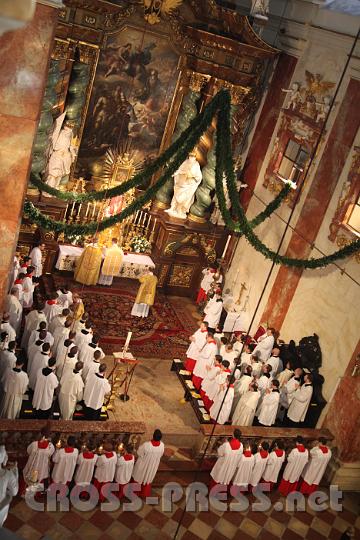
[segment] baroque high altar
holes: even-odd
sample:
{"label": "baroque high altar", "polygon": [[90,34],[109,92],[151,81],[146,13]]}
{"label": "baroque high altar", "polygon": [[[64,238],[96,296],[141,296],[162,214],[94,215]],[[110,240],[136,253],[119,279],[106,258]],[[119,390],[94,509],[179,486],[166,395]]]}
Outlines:
{"label": "baroque high altar", "polygon": [[[100,0],[64,0],[65,8],[60,11],[39,125],[33,149],[32,172],[41,174],[43,180],[63,191],[85,192],[110,188],[130,178],[166,149],[182,132],[220,89],[226,88],[230,92],[232,104],[232,147],[235,160],[239,168],[248,132],[261,99],[264,85],[279,52],[267,44],[257,35],[250,19],[231,10],[218,6],[214,0],[142,0],[104,2]],[[214,132],[216,126],[214,122],[194,148],[193,155],[199,173],[185,211],[174,211],[174,180],[167,182],[157,193],[151,205],[121,224],[101,233],[99,240],[104,245],[115,235],[128,251],[134,236],[145,236],[151,245],[151,255],[158,269],[159,286],[169,293],[191,296],[198,285],[201,268],[221,259],[224,266],[228,264],[236,239],[232,238],[230,244],[218,207],[215,195],[215,163]],[[118,212],[148,187],[144,185],[106,203],[68,204],[40,193],[31,185],[27,196],[42,212],[58,220],[77,223],[98,220]],[[19,249],[25,253],[36,239],[42,238],[46,245],[45,271],[52,271],[59,245],[71,239],[38,229],[24,220],[20,232]],[[63,148],[49,160],[49,134],[59,133],[66,134],[68,162],[64,167]],[[58,156],[61,161],[62,174],[53,173]]]}

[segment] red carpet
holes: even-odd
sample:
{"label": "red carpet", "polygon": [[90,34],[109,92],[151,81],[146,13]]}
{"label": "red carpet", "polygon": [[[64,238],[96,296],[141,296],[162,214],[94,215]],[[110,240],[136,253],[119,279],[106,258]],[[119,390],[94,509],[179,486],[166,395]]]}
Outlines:
{"label": "red carpet", "polygon": [[[101,345],[106,353],[120,351],[125,341],[128,330],[133,332],[130,349],[134,357],[151,357],[169,359],[176,357],[183,357],[189,343],[188,338],[198,326],[189,312],[180,300],[170,299],[161,293],[157,292],[154,306],[150,310],[149,317],[142,319],[130,316],[138,287],[138,281],[124,280],[124,284],[118,282],[109,288],[95,286],[85,287],[73,282],[71,284],[71,290],[79,293],[89,314],[95,330],[101,337]],[[57,287],[65,281],[62,277],[54,276]]]}

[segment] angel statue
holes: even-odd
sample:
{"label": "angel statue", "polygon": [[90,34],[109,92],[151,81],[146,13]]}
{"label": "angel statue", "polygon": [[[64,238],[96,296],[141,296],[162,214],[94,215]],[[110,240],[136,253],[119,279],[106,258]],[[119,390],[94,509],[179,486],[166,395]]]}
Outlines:
{"label": "angel statue", "polygon": [[49,141],[47,152],[47,163],[44,175],[45,181],[50,187],[58,188],[59,185],[62,179],[70,174],[70,168],[75,159],[77,151],[77,147],[74,143],[73,132],[73,124],[66,122],[64,123],[66,112],[65,112],[55,120],[53,129]]}
{"label": "angel statue", "polygon": [[[334,88],[335,84],[331,82],[323,80],[323,76],[319,74],[313,74],[306,70],[305,72],[306,80],[306,84],[304,108],[304,113],[311,117],[317,121],[318,116],[317,97],[323,97],[327,96],[330,89]],[[325,118],[327,112],[326,109],[330,104],[330,99],[328,104],[324,102],[321,112],[320,110],[320,120]],[[323,111],[325,108],[325,114]]]}
{"label": "angel statue", "polygon": [[160,15],[167,15],[181,4],[184,0],[143,0],[144,4],[144,17],[147,22],[152,25],[160,22]]}
{"label": "angel statue", "polygon": [[283,108],[287,109],[290,109],[295,110],[297,106],[300,102],[301,101],[300,86],[297,82],[293,82],[290,89],[282,89],[282,92],[288,93],[289,94],[289,98],[286,107]]}
{"label": "angel statue", "polygon": [[166,210],[169,215],[176,218],[185,219],[194,200],[195,193],[202,179],[202,175],[200,165],[197,160],[195,151],[193,151],[174,174],[174,194],[172,199],[170,208]]}

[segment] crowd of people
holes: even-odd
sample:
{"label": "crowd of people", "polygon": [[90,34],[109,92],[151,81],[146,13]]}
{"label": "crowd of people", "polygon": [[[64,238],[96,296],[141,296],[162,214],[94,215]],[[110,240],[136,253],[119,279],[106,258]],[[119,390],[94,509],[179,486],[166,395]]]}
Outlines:
{"label": "crowd of people", "polygon": [[312,374],[304,370],[292,360],[288,359],[287,346],[279,340],[273,328],[261,326],[253,337],[247,335],[246,330],[224,335],[220,324],[223,314],[223,300],[221,287],[222,275],[215,268],[204,269],[200,290],[197,299],[198,304],[203,304],[203,319],[198,330],[190,338],[190,345],[186,353],[185,368],[192,376],[193,385],[199,393],[212,421],[221,424],[230,423],[241,426],[261,425],[266,426],[283,423],[294,427],[303,424],[312,398],[313,388]]}

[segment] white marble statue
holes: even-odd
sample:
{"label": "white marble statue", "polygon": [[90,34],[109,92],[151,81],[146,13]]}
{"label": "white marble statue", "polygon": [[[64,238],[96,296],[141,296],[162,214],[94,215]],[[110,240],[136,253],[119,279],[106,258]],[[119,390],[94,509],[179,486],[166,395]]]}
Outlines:
{"label": "white marble statue", "polygon": [[177,218],[186,219],[187,215],[194,200],[195,193],[202,179],[202,175],[199,163],[196,158],[195,154],[190,154],[188,157],[174,174],[174,194],[172,199],[170,208],[166,211],[169,215]]}
{"label": "white marble statue", "polygon": [[293,82],[290,89],[282,89],[282,92],[288,93],[289,94],[289,98],[287,104],[285,108],[294,110],[296,107],[301,101],[300,85],[296,82]]}
{"label": "white marble statue", "polygon": [[57,188],[63,178],[69,175],[71,166],[75,159],[77,151],[77,147],[73,143],[73,133],[71,125],[65,123],[64,125],[65,112],[55,120],[54,127],[50,137],[48,151],[48,160],[44,176],[46,183],[52,187]]}

